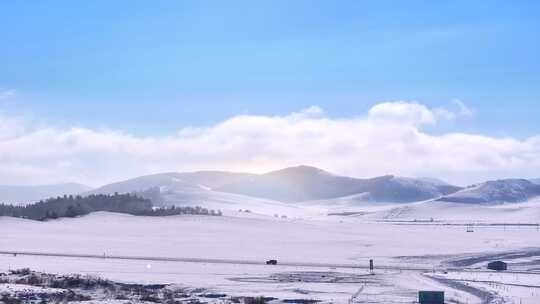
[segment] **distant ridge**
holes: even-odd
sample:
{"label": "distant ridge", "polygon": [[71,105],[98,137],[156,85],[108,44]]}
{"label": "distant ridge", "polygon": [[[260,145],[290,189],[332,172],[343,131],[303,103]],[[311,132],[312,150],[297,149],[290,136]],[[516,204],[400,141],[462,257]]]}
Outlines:
{"label": "distant ridge", "polygon": [[396,202],[400,203],[426,200],[442,196],[459,190],[462,188],[446,184],[442,185],[438,183],[410,178],[397,177],[390,175],[367,179],[361,179],[335,175],[315,167],[305,166],[296,166],[274,171],[246,179],[217,188],[216,190],[287,202],[296,202],[334,198],[364,193],[367,200],[382,202]]}
{"label": "distant ridge", "polygon": [[407,203],[434,200],[455,203],[482,204],[493,204],[505,202],[523,202],[540,195],[540,185],[526,179],[511,179],[491,181],[462,188],[435,178],[411,178],[388,175],[371,178],[355,178],[337,175],[315,167],[302,165],[259,174],[241,173],[220,171],[172,172],[142,176],[110,184],[94,189],[78,184],[66,184],[39,186],[0,186],[0,202],[9,203],[27,203],[50,197],[60,196],[66,194],[98,194],[129,193],[136,192],[151,195],[151,199],[157,204],[172,205],[199,205],[215,209],[223,208],[233,210],[252,208],[258,208],[270,211],[276,208],[286,209],[290,207],[299,208],[295,203],[320,201],[331,202],[348,202],[351,208],[358,204],[375,203]]}
{"label": "distant ridge", "polygon": [[302,165],[303,166],[290,167],[262,174],[237,173],[220,171],[205,171],[178,173],[166,173],[143,176],[103,186],[93,190],[87,193],[119,193],[144,191],[150,188],[159,188],[163,195],[163,199],[169,203],[179,202],[184,203],[194,199],[199,201],[219,199],[221,201],[231,199],[236,201],[238,197],[231,197],[224,194],[227,193],[260,199],[289,203],[342,197],[362,193],[367,201],[403,203],[436,198],[462,189],[439,181],[433,181],[409,178],[397,177],[389,175],[368,179],[360,179],[336,175],[318,168]]}
{"label": "distant ridge", "polygon": [[460,203],[477,204],[515,202],[523,202],[540,195],[540,185],[525,179],[505,179],[501,180],[489,181],[476,185],[470,186],[462,190],[439,199],[440,201]]}
{"label": "distant ridge", "polygon": [[158,187],[163,191],[179,191],[193,189],[210,189],[222,186],[225,184],[248,178],[255,176],[254,174],[244,173],[237,173],[221,171],[197,171],[195,172],[186,172],[182,173],[174,172],[147,175],[105,185],[101,187],[89,191],[88,194],[111,194],[115,192],[123,193],[144,191],[150,188]]}

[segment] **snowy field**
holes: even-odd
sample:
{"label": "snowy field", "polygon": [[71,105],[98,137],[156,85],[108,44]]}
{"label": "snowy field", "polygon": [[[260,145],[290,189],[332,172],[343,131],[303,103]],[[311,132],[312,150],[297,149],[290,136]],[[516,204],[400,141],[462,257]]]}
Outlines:
{"label": "snowy field", "polygon": [[540,247],[540,231],[535,227],[499,227],[477,228],[474,233],[466,233],[466,226],[424,225],[407,225],[388,223],[363,222],[362,219],[329,216],[322,219],[277,219],[273,217],[242,213],[237,216],[208,217],[200,216],[140,217],[121,214],[98,212],[79,218],[66,218],[45,222],[40,222],[8,217],[0,219],[3,235],[0,244],[1,248],[10,248],[21,251],[30,251],[141,256],[186,257],[265,261],[270,258],[291,262],[344,263],[364,263],[371,258],[386,264],[400,262],[394,258],[399,256],[446,255],[500,251],[509,251],[530,247]]}
{"label": "snowy field", "polygon": [[[417,291],[423,289],[445,290],[449,300],[464,303],[501,303],[521,299],[522,303],[537,303],[527,294],[538,295],[540,278],[536,273],[540,267],[540,232],[536,226],[478,226],[468,233],[465,225],[446,225],[440,222],[385,222],[375,218],[360,216],[309,216],[302,218],[283,218],[243,212],[228,212],[223,217],[190,216],[145,217],[101,212],[78,218],[66,218],[43,222],[4,217],[0,219],[3,236],[0,240],[0,251],[61,253],[155,257],[160,258],[196,258],[204,260],[197,263],[144,260],[122,260],[106,258],[84,258],[0,255],[0,270],[29,267],[33,270],[51,273],[88,273],[123,282],[156,283],[173,283],[195,288],[199,287],[238,296],[270,296],[282,299],[315,299],[330,303],[346,303],[352,299],[357,302],[388,303],[410,303],[416,299]],[[499,283],[471,282],[491,273],[485,271],[486,259],[498,257],[508,262],[510,270],[522,272],[517,278],[522,283],[516,284],[516,277],[491,277],[491,281]],[[221,259],[253,263],[249,264],[208,263],[203,259]],[[367,267],[369,259],[375,259],[376,275],[369,275],[366,269],[352,267]],[[280,263],[275,266],[264,264],[267,259],[277,259]],[[442,272],[451,269],[447,275]],[[433,271],[437,274],[425,275]]]}

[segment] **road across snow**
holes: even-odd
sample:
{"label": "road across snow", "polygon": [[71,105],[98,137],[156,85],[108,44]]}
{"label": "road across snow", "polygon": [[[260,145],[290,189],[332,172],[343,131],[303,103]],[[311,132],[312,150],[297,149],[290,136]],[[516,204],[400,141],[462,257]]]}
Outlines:
{"label": "road across snow", "polygon": [[[103,259],[130,260],[155,261],[168,262],[179,262],[200,263],[223,264],[252,265],[266,265],[265,261],[242,260],[224,259],[210,259],[200,258],[178,257],[142,256],[129,256],[85,254],[79,254],[51,252],[36,252],[14,251],[0,251],[0,255],[25,256],[40,256],[51,257],[74,258]],[[361,269],[369,269],[369,265],[353,264],[314,263],[304,262],[306,263],[296,262],[286,262],[280,261],[278,265],[286,266],[319,268],[338,268]],[[396,270],[430,271],[434,268],[424,267],[415,267],[379,265],[378,264],[377,269]]]}

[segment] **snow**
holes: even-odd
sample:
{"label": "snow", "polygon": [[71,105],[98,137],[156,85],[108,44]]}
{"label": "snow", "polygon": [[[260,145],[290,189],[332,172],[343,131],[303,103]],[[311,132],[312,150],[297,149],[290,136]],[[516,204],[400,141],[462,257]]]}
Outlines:
{"label": "snow", "polygon": [[45,222],[40,222],[5,217],[0,219],[3,237],[0,241],[0,248],[9,250],[30,251],[126,255],[242,259],[260,261],[272,258],[294,262],[349,263],[363,263],[372,256],[388,262],[397,262],[393,257],[410,255],[457,254],[467,252],[477,252],[511,250],[518,248],[540,246],[540,239],[536,228],[509,229],[479,228],[473,233],[467,233],[463,226],[444,226],[402,225],[365,222],[358,218],[328,217],[324,220],[290,219],[280,219],[254,214],[242,214],[242,217],[230,216],[214,217],[198,216],[142,217],[112,213],[101,212],[78,218],[66,218]]}
{"label": "snow", "polygon": [[[5,236],[0,241],[0,249],[27,251],[109,254],[139,256],[215,258],[260,261],[261,265],[252,265],[73,258],[0,255],[0,264],[7,268],[29,267],[35,270],[56,273],[88,273],[119,281],[143,283],[172,283],[186,286],[207,288],[212,291],[245,296],[272,296],[282,298],[315,298],[330,303],[345,303],[361,289],[357,301],[367,300],[382,303],[415,301],[418,288],[446,290],[449,297],[472,303],[481,303],[478,297],[426,278],[419,272],[376,269],[376,276],[366,276],[366,270],[322,267],[274,266],[263,265],[266,259],[275,258],[281,262],[341,263],[367,265],[368,259],[373,258],[376,266],[381,265],[438,267],[450,255],[470,255],[540,246],[538,231],[531,229],[507,230],[479,229],[473,233],[467,233],[462,227],[448,226],[397,225],[386,223],[364,222],[356,218],[327,217],[323,220],[315,219],[278,219],[258,214],[240,214],[236,216],[210,217],[202,216],[141,217],[101,212],[79,218],[40,222],[11,218],[0,218],[0,225]],[[365,276],[365,283],[273,282],[263,282],[275,274],[296,272],[308,276],[312,273],[321,271]],[[404,259],[399,256],[418,256],[417,260]]]}
{"label": "snow", "polygon": [[459,190],[459,187],[410,178],[389,175],[366,179],[361,179],[334,175],[317,168],[304,166],[283,169],[236,182],[237,183],[226,184],[218,189],[224,192],[231,192],[256,197],[261,197],[288,202],[301,202],[331,199],[351,195],[363,194],[365,201],[383,202],[388,201],[405,203],[423,199],[432,199]]}
{"label": "snow", "polygon": [[48,288],[36,286],[32,286],[20,284],[0,284],[0,294],[4,294],[5,293],[9,294],[20,293],[48,293],[52,294],[61,293],[65,290],[53,288]]}
{"label": "snow", "polygon": [[538,298],[540,295],[540,274],[526,273],[518,274],[514,273],[494,272],[475,273],[453,272],[449,272],[446,274],[436,274],[432,277],[449,279],[482,289],[498,295],[502,303],[514,303],[529,304],[538,303]]}
{"label": "snow", "polygon": [[384,220],[433,220],[437,222],[450,223],[488,223],[529,224],[536,224],[540,223],[540,198],[536,198],[526,202],[491,205],[485,205],[469,204],[435,201],[429,201],[409,204],[371,213],[365,216],[365,218]]}
{"label": "snow", "polygon": [[211,209],[220,210],[227,212],[242,210],[249,210],[252,212],[267,215],[275,215],[273,214],[285,215],[289,217],[302,217],[310,214],[315,214],[321,211],[316,209],[308,209],[293,205],[267,199],[256,198],[237,194],[214,191],[200,187],[197,187],[192,189],[186,190],[180,192],[176,191],[171,191],[162,193],[165,205],[192,206],[200,206]]}
{"label": "snow", "polygon": [[[52,273],[60,272],[67,273],[82,273],[101,276],[118,282],[152,284],[158,283],[173,284],[188,287],[206,288],[210,292],[225,293],[229,295],[246,296],[271,296],[283,298],[294,298],[313,297],[309,293],[316,293],[321,299],[345,301],[357,288],[357,284],[332,284],[299,282],[285,283],[265,283],[235,280],[242,277],[257,278],[266,278],[275,273],[298,271],[306,272],[313,271],[321,271],[321,269],[316,269],[280,266],[219,264],[203,264],[176,262],[151,262],[151,268],[147,267],[148,261],[132,261],[93,259],[61,259],[49,257],[0,257],[3,265],[10,265],[13,269],[25,265],[37,270]],[[325,269],[329,271],[352,272],[345,269]],[[359,270],[352,273],[367,275],[366,270]],[[300,290],[309,292],[307,296],[298,294]]]}
{"label": "snow", "polygon": [[479,204],[477,203],[489,204],[509,202],[520,202],[525,201],[540,195],[540,186],[524,179],[508,179],[502,180],[490,181],[472,186],[452,194],[443,197],[442,200],[452,202]]}
{"label": "snow", "polygon": [[[461,189],[441,182],[401,177],[396,177],[391,175],[365,179],[361,179],[335,175],[315,167],[303,166],[296,166],[258,175],[254,174],[208,171],[177,173],[166,173],[143,176],[103,186],[87,193],[114,193],[139,192],[154,188],[159,188],[168,204],[179,204],[192,203],[193,198],[203,207],[209,208],[207,201],[217,200],[223,203],[223,199],[218,198],[232,193],[236,194],[245,201],[257,200],[276,201],[293,203],[315,200],[331,199],[346,196],[363,194],[363,201],[370,202],[411,202],[416,200],[436,198]],[[357,195],[356,202],[361,199]]]}
{"label": "snow", "polygon": [[355,212],[364,213],[390,209],[404,205],[390,202],[387,203],[383,202],[375,202],[371,200],[369,193],[359,193],[359,194],[323,200],[314,200],[297,203],[296,206],[301,206],[312,212],[318,212],[321,214],[332,213],[336,214],[337,213]]}
{"label": "snow", "polygon": [[[434,201],[406,204],[359,204],[354,196],[289,205],[274,201],[258,199],[195,187],[192,198],[202,192],[206,197],[211,191],[211,198],[207,203],[217,209],[226,209],[223,216],[201,216],[187,215],[163,217],[144,217],[104,212],[99,212],[77,218],[65,218],[44,222],[5,217],[0,217],[0,228],[4,236],[0,239],[0,250],[59,253],[241,260],[260,264],[193,263],[189,262],[126,260],[103,258],[81,258],[11,255],[0,255],[0,271],[25,267],[44,272],[93,274],[117,281],[136,283],[168,283],[240,296],[273,296],[282,299],[319,299],[327,303],[348,303],[351,298],[358,302],[393,303],[409,303],[416,300],[418,290],[425,289],[445,290],[448,299],[465,303],[482,303],[486,296],[493,297],[494,301],[530,303],[538,294],[538,288],[523,285],[536,285],[540,278],[533,271],[540,268],[540,257],[533,254],[515,255],[508,252],[529,252],[540,247],[540,233],[537,226],[509,225],[538,222],[540,218],[540,199],[520,203],[489,205],[462,204]],[[519,275],[485,272],[486,258],[495,253],[508,257],[511,267],[525,273]],[[458,270],[447,261],[469,257],[480,257],[478,262]],[[368,275],[365,269],[352,269],[344,266],[367,266],[370,258],[375,260],[375,276]],[[326,216],[327,212],[345,210],[363,212],[353,216]],[[361,278],[348,282],[328,282],[331,276]],[[277,281],[271,278],[289,276],[293,273],[300,281]],[[415,267],[439,271],[434,274],[409,269]],[[264,262],[269,259],[278,259],[278,266],[267,266]],[[468,223],[477,223],[472,234],[465,230]],[[312,281],[319,273],[324,273],[325,282]],[[286,215],[289,218],[274,218],[275,213]],[[494,226],[495,223],[508,223],[508,226]],[[237,209],[251,209],[250,214]],[[445,269],[452,269],[448,274],[441,273]],[[287,263],[304,265],[286,266]],[[337,265],[332,267],[321,263]]]}

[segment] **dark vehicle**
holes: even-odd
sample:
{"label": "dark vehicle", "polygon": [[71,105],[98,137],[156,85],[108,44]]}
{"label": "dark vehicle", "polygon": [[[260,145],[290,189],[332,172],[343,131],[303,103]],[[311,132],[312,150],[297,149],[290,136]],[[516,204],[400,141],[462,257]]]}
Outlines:
{"label": "dark vehicle", "polygon": [[418,297],[420,301],[417,301],[421,304],[444,304],[444,292],[442,291],[419,291]]}
{"label": "dark vehicle", "polygon": [[491,270],[502,271],[507,270],[507,265],[505,262],[501,261],[496,261],[488,263],[487,268]]}
{"label": "dark vehicle", "polygon": [[277,260],[274,259],[266,261],[266,264],[269,265],[277,265]]}

